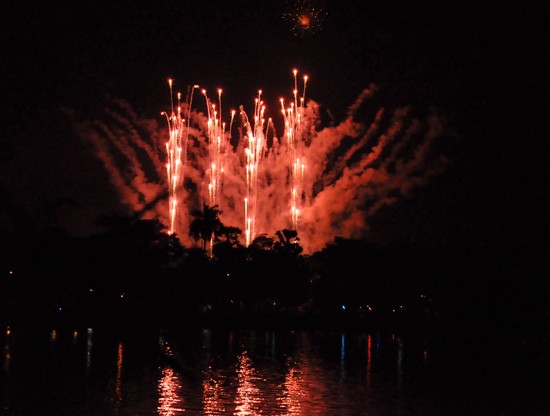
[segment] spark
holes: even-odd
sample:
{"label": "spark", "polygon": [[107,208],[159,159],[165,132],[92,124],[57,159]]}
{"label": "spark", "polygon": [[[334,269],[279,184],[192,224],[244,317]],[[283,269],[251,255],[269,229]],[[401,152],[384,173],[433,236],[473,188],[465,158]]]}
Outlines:
{"label": "spark", "polygon": [[165,145],[167,158],[166,167],[166,175],[168,183],[169,199],[169,214],[170,220],[169,233],[174,234],[178,213],[178,207],[181,203],[180,190],[184,177],[184,167],[187,161],[187,148],[188,144],[190,112],[193,94],[198,85],[194,85],[192,89],[187,107],[187,119],[182,117],[182,112],[181,93],[177,93],[177,110],[174,110],[173,91],[173,79],[168,79],[170,94],[171,109],[170,114],[163,112],[161,114],[166,116],[169,132],[169,138]]}
{"label": "spark", "polygon": [[251,123],[242,105],[240,111],[242,124],[245,131],[244,137],[247,143],[245,150],[246,158],[246,196],[244,200],[245,206],[245,224],[246,246],[250,245],[252,238],[256,236],[256,215],[258,207],[258,175],[260,163],[262,159],[266,142],[264,131],[265,119],[264,121],[265,106],[261,98],[262,90],[259,90],[255,102],[253,122]]}
{"label": "spark", "polygon": [[294,230],[298,230],[298,225],[302,196],[302,190],[305,171],[305,160],[303,154],[302,122],[304,117],[305,94],[308,77],[306,74],[303,78],[303,90],[302,95],[298,98],[298,90],[297,75],[298,71],[293,69],[294,80],[293,101],[290,107],[285,108],[284,99],[280,99],[284,121],[284,136],[287,142],[290,168],[290,207],[292,226]]}

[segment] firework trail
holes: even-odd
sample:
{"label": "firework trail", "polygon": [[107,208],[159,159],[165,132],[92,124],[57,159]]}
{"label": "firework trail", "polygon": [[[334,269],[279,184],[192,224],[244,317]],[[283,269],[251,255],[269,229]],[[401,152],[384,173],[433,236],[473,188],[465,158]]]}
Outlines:
{"label": "firework trail", "polygon": [[[208,120],[207,125],[208,153],[210,158],[209,171],[206,173],[209,178],[208,189],[210,206],[214,206],[218,204],[219,196],[223,186],[223,178],[225,167],[225,158],[228,152],[230,133],[226,131],[226,124],[222,120],[222,107],[221,100],[222,90],[218,88],[218,106],[219,110],[216,110],[216,104],[212,103],[208,97],[206,90],[204,88],[202,91],[206,101],[207,115]],[[229,130],[231,130],[235,113],[232,110]]]}
{"label": "firework trail", "polygon": [[[284,131],[279,140],[270,120],[265,121],[265,108],[260,91],[255,99],[253,116],[249,118],[241,105],[237,137],[231,138],[234,111],[228,129],[222,120],[221,107],[221,90],[218,90],[218,106],[213,105],[206,95],[206,112],[186,106],[186,126],[178,104],[173,125],[170,116],[168,132],[154,121],[139,119],[123,101],[117,101],[106,113],[109,120],[91,122],[81,129],[81,134],[93,144],[124,204],[137,213],[169,189],[169,195],[144,214],[151,218],[158,218],[178,235],[183,244],[192,244],[188,236],[187,213],[207,202],[220,208],[223,224],[235,226],[244,225],[242,243],[248,245],[260,234],[272,235],[284,228],[297,229],[305,253],[311,253],[321,249],[336,237],[361,238],[368,235],[370,221],[381,208],[410,196],[414,190],[427,184],[430,179],[444,170],[447,161],[434,150],[434,143],[445,134],[442,118],[436,115],[417,119],[407,107],[390,110],[378,107],[370,117],[364,115],[377,91],[376,85],[364,90],[350,107],[344,120],[329,127],[321,128],[321,107],[312,100],[305,102],[306,77],[302,92],[298,93],[295,71],[293,101],[287,108],[281,99]],[[176,180],[166,171],[175,172],[176,161],[168,160],[179,148],[182,159]],[[171,212],[171,196],[177,197],[177,207]],[[163,137],[174,143],[167,146]],[[178,134],[170,133],[177,128]]]}
{"label": "firework trail", "polygon": [[185,121],[181,115],[181,94],[178,93],[177,97],[178,103],[176,113],[174,110],[172,88],[173,80],[169,79],[170,94],[171,102],[171,111],[169,116],[166,112],[160,113],[166,116],[169,130],[169,138],[166,144],[166,151],[167,159],[166,166],[169,197],[168,201],[169,205],[170,227],[169,231],[171,234],[175,232],[175,221],[177,213],[178,201],[178,192],[179,186],[182,182],[182,163],[185,164],[185,156],[181,153],[185,147],[184,143],[185,125]]}
{"label": "firework trail", "polygon": [[265,120],[264,119],[265,106],[261,98],[262,91],[260,90],[256,99],[254,111],[253,122],[251,123],[242,105],[240,111],[246,146],[244,150],[246,157],[246,164],[245,168],[246,174],[246,197],[244,198],[245,214],[245,243],[247,247],[256,235],[256,216],[258,208],[258,176],[260,164],[266,147],[266,135],[264,131]]}
{"label": "firework trail", "polygon": [[302,146],[303,142],[302,127],[302,123],[304,116],[305,106],[305,93],[308,76],[304,75],[304,83],[302,96],[298,99],[297,70],[294,70],[294,87],[293,94],[294,100],[290,107],[285,110],[284,99],[280,99],[284,121],[284,136],[287,142],[287,146],[290,166],[289,168],[290,172],[290,214],[293,229],[298,230],[298,222],[301,210],[302,192],[303,182],[305,171],[305,163]]}

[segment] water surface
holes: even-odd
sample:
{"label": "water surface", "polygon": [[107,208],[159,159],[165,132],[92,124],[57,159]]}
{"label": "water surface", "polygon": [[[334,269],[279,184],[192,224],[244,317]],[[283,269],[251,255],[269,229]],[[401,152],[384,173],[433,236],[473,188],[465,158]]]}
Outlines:
{"label": "water surface", "polygon": [[0,414],[7,415],[355,415],[383,416],[388,415],[549,415],[548,344],[543,340],[525,340],[510,334],[509,338],[474,337],[465,333],[445,334],[339,331],[255,331],[203,330],[136,332],[122,335],[91,328],[56,328],[38,329],[4,327],[0,345]]}

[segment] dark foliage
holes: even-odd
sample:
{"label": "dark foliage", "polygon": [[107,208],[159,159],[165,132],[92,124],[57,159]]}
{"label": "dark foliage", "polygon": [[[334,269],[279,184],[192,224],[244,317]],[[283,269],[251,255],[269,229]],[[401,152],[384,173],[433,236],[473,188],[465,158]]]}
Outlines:
{"label": "dark foliage", "polygon": [[[129,328],[188,324],[201,325],[281,325],[341,325],[351,322],[355,325],[392,324],[422,325],[463,324],[470,328],[536,328],[550,319],[550,308],[548,304],[549,285],[542,266],[543,252],[534,247],[504,247],[499,250],[484,250],[473,246],[421,249],[376,246],[362,241],[340,239],[314,255],[304,257],[296,230],[280,230],[273,236],[259,235],[248,248],[239,243],[241,230],[223,225],[217,217],[217,208],[205,206],[198,219],[210,218],[215,227],[208,226],[196,234],[203,240],[203,248],[186,248],[158,222],[119,217],[104,218],[105,232],[86,238],[74,238],[55,228],[27,234],[18,234],[3,230],[0,241],[0,322],[61,322],[83,325],[119,325]],[[204,251],[204,237],[214,242],[211,253]]]}

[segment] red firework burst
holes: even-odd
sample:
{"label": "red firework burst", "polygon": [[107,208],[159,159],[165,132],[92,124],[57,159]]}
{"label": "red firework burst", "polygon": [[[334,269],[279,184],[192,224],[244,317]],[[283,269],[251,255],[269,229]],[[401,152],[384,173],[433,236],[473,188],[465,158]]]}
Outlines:
{"label": "red firework burst", "polygon": [[295,0],[297,1],[288,2],[282,15],[284,21],[291,26],[290,27],[293,34],[299,36],[307,36],[319,32],[322,28],[327,13],[319,3],[312,0]]}

